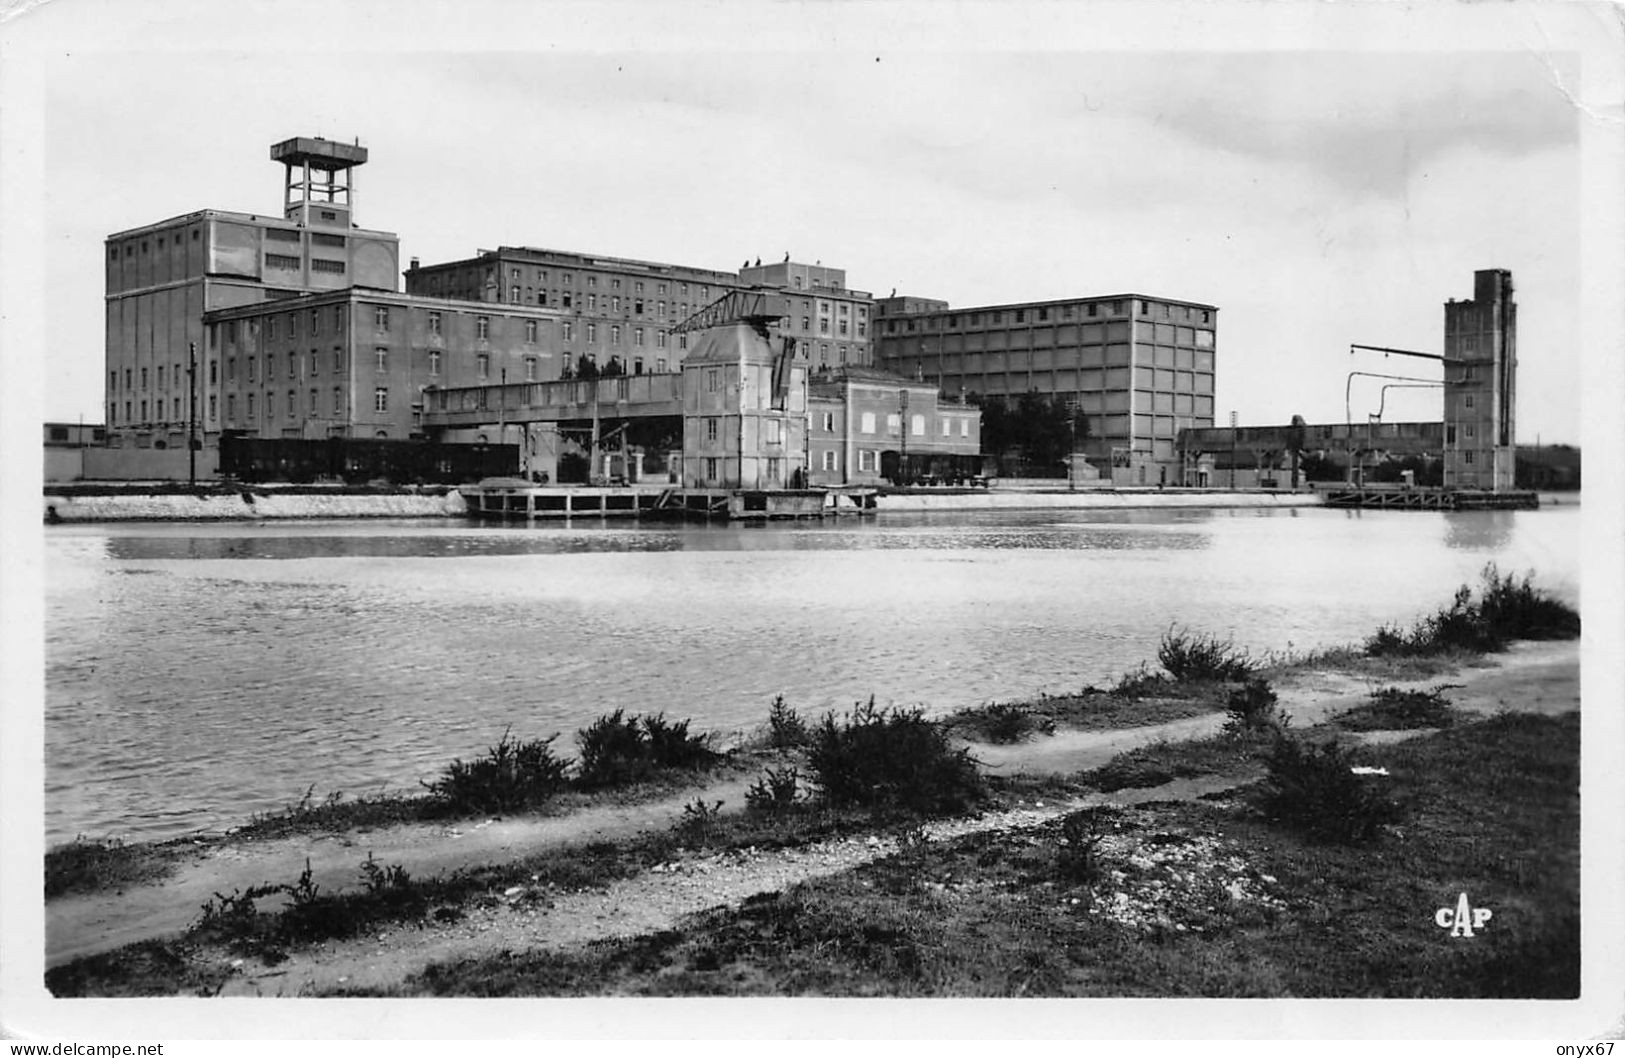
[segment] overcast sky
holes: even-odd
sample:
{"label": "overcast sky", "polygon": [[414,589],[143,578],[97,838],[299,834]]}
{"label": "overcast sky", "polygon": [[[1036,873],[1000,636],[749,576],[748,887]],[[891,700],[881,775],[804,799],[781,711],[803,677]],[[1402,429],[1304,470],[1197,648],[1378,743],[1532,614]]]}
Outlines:
{"label": "overcast sky", "polygon": [[[1236,411],[1243,422],[1342,421],[1349,370],[1439,376],[1429,362],[1349,355],[1351,341],[1441,352],[1444,301],[1471,296],[1474,269],[1510,268],[1520,308],[1519,440],[1579,441],[1582,109],[1578,39],[1598,12],[1577,7],[1302,5],[1108,7],[1104,5],[674,4],[122,4],[57,0],[10,21],[64,45],[37,52],[47,360],[42,417],[101,421],[103,240],[110,233],[201,208],[278,213],[282,170],[266,156],[270,143],[299,134],[360,141],[372,153],[358,174],[357,221],[400,234],[402,260],[443,261],[506,243],[559,248],[725,269],[785,255],[844,268],[853,288],[944,298],[958,306],[1136,291],[1219,306],[1217,419]],[[1384,419],[1439,419],[1437,390],[1390,392]],[[1377,409],[1380,381],[1354,385],[1354,419]]]}

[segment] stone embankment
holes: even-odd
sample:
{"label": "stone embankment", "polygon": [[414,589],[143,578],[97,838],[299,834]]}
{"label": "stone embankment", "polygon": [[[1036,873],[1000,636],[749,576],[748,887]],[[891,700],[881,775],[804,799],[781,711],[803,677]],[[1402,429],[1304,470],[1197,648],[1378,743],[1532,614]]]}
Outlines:
{"label": "stone embankment", "polygon": [[1077,509],[1186,508],[1291,508],[1320,506],[1322,501],[1317,492],[1261,491],[1246,492],[1144,488],[1122,489],[1087,488],[1076,491],[995,488],[965,492],[937,493],[925,490],[883,494],[877,500],[878,509],[884,511],[929,511]]}
{"label": "stone embankment", "polygon": [[[236,489],[168,490],[162,487],[97,489],[84,486],[46,487],[43,516],[47,522],[282,520],[289,519],[465,517],[468,507],[454,488],[441,487],[362,492],[265,486]],[[924,490],[880,495],[877,510],[904,512],[1058,509],[1213,508],[1290,508],[1320,505],[1320,497],[1314,492],[1230,492],[1207,490],[1111,489],[1094,488],[1075,492],[996,487],[989,490],[931,492]]]}
{"label": "stone embankment", "polygon": [[66,523],[122,521],[196,521],[351,518],[406,518],[461,517],[467,514],[466,504],[456,490],[443,488],[360,493],[339,491],[321,492],[307,490],[291,491],[257,487],[230,491],[186,492],[162,492],[153,490],[89,493],[45,490],[45,521]]}

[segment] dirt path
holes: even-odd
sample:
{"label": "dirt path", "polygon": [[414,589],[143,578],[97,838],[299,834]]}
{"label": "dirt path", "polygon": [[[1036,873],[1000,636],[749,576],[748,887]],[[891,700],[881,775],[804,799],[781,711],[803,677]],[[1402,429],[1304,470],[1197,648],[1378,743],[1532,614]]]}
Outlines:
{"label": "dirt path", "polygon": [[[411,825],[343,835],[306,835],[274,841],[212,847],[159,884],[54,900],[46,904],[48,964],[186,929],[213,893],[271,881],[293,881],[309,857],[316,881],[327,889],[355,885],[357,866],[370,853],[382,863],[399,863],[415,876],[508,860],[587,840],[611,840],[669,827],[697,795],[742,808],[748,779],[733,779],[639,805],[597,807],[557,817],[494,820],[445,826]],[[312,947],[270,971],[243,966],[224,994],[287,995],[338,984],[388,986],[432,961],[510,949],[570,946],[605,937],[633,935],[667,927],[683,915],[859,865],[894,851],[887,838],[848,838],[794,850],[726,854],[668,864],[600,890],[569,895],[516,888],[496,908],[472,908],[460,922],[394,928],[382,934]],[[1396,685],[1423,689],[1444,682],[1463,685],[1448,693],[1455,706],[1488,715],[1504,709],[1553,713],[1579,708],[1578,643],[1519,644],[1483,667]],[[1120,752],[1159,740],[1198,738],[1219,731],[1225,717],[1215,714],[1146,727],[1100,731],[1069,731],[1015,746],[974,746],[975,755],[994,773],[1067,773],[1099,766]],[[1362,702],[1382,681],[1317,670],[1276,681],[1281,706],[1301,728]],[[976,830],[1028,828],[1101,797],[1072,802],[1035,804],[971,819],[942,822],[927,828],[927,837],[942,838]],[[1115,803],[1196,796],[1230,784],[1231,779],[1212,777],[1141,791],[1120,791],[1108,798]]]}

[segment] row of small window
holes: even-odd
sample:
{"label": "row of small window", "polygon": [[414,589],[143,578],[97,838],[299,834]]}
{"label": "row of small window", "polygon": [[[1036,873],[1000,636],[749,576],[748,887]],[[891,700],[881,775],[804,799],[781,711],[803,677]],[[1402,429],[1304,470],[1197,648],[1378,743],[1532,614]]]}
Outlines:
{"label": "row of small window", "polygon": [[[831,320],[827,317],[819,317],[818,322],[818,333],[822,335],[831,335]],[[840,336],[844,337],[849,335],[849,320],[840,318],[836,323],[836,333]],[[800,328],[801,333],[810,333],[812,328],[809,316],[800,316]],[[867,337],[866,323],[860,320],[856,324],[856,337],[863,338]],[[787,330],[792,328],[793,322],[792,317],[782,317],[781,326]]]}
{"label": "row of small window", "polygon": [[[264,256],[265,266],[269,269],[299,270],[302,260],[296,256],[281,255],[267,252]],[[310,262],[312,272],[319,273],[342,274],[346,272],[346,264],[342,261],[318,258],[312,258]]]}
{"label": "row of small window", "polygon": [[[125,400],[122,422],[126,425],[154,421],[149,416],[149,402],[145,399],[138,402]],[[331,415],[341,417],[345,414],[344,390],[335,386],[332,391]],[[258,411],[257,394],[248,392],[244,396],[245,421],[256,421]],[[374,412],[388,412],[389,396],[387,387],[377,387],[374,391]],[[237,419],[238,394],[226,394],[226,422],[233,422]],[[263,409],[266,420],[274,418],[276,413],[276,394],[268,392],[264,395]],[[309,391],[308,414],[312,416],[320,415],[320,391],[313,387]],[[218,419],[219,397],[211,394],[207,399],[206,418],[210,423]],[[286,413],[291,417],[299,416],[297,391],[290,389],[287,393]],[[185,413],[181,398],[175,397],[171,402],[172,416],[164,421],[181,422]],[[117,402],[109,402],[109,417],[116,424],[119,420]],[[151,405],[158,418],[163,418],[164,402],[160,399]]]}
{"label": "row of small window", "polygon": [[[859,423],[859,432],[865,434],[876,434],[877,416],[875,412],[867,411],[860,414]],[[915,414],[910,417],[910,436],[926,437],[926,417],[922,414]],[[901,435],[901,413],[889,413],[886,420],[886,431],[888,436],[896,437]],[[835,413],[827,411],[821,414],[820,424],[824,433],[835,434]],[[945,438],[953,436],[955,418],[944,417],[939,419],[940,435]],[[970,421],[969,417],[958,417],[958,436],[968,438]]]}
{"label": "row of small window", "polygon": [[[291,351],[286,354],[287,376],[290,380],[299,378],[300,353]],[[260,361],[259,356],[247,356],[245,360],[246,381],[253,382],[258,380]],[[311,350],[308,355],[308,377],[314,378],[320,374],[322,354],[319,350]],[[344,350],[340,347],[334,347],[331,352],[333,375],[342,375],[344,371]],[[264,380],[269,381],[275,377],[276,354],[267,353],[264,357]],[[237,358],[229,355],[226,359],[226,380],[234,383],[237,379]],[[216,361],[211,359],[209,363],[209,383],[217,382]],[[379,371],[387,369],[387,362],[384,356],[385,350],[378,350]]]}
{"label": "row of small window", "polygon": [[[265,316],[262,324],[266,342],[277,341],[280,330],[285,329],[285,336],[290,340],[300,337],[300,312],[288,312],[283,314]],[[209,332],[209,343],[211,348],[218,347],[222,331],[226,344],[235,344],[238,339],[238,321],[229,320],[221,324],[211,325]],[[313,308],[306,313],[309,337],[321,337],[322,310]],[[342,335],[345,321],[345,305],[332,305],[331,326],[334,336]],[[383,329],[387,330],[388,310],[383,308]],[[245,321],[250,327],[252,321]]]}
{"label": "row of small window", "polygon": [[[545,285],[548,281],[549,273],[543,268],[536,271],[536,283]],[[611,276],[609,284],[610,290],[619,291],[623,289],[623,282],[621,278]],[[574,273],[565,271],[561,273],[561,284],[568,286],[574,283]],[[585,287],[596,288],[598,284],[598,276],[589,273],[585,278]],[[640,294],[645,293],[645,282],[636,279],[633,283],[633,293]],[[698,285],[697,288],[700,299],[709,299],[709,285]],[[522,268],[512,267],[510,271],[510,278],[516,280],[523,278]],[[679,294],[689,294],[689,283],[679,282],[677,285]],[[667,294],[668,287],[666,282],[658,282],[656,293]]]}
{"label": "row of small window", "polygon": [[[1452,445],[1456,443],[1457,439],[1456,424],[1447,424],[1446,429],[1446,443]],[[1475,423],[1464,423],[1462,426],[1462,434],[1465,439],[1474,439],[1476,435]]]}
{"label": "row of small window", "polygon": [[910,355],[927,356],[1037,351],[1044,354],[1053,349],[1060,355],[1100,356],[1099,346],[1107,346],[1109,358],[1115,354],[1118,362],[1128,363],[1130,346],[1141,350],[1139,359],[1148,363],[1153,355],[1160,361],[1172,361],[1176,347],[1187,361],[1192,348],[1212,357],[1214,347],[1214,331],[1157,323],[1153,334],[1143,329],[1131,344],[1127,323],[1114,322],[1102,324],[1061,324],[1026,330],[969,331],[961,333],[923,336],[915,338],[881,336],[880,345],[883,358]]}
{"label": "row of small window", "polygon": [[[177,387],[184,385],[182,364],[175,362],[169,377]],[[124,390],[131,390],[136,376],[131,368],[125,368],[122,373]],[[164,365],[156,366],[156,388],[161,389],[165,388],[166,375]],[[149,381],[149,369],[143,366],[139,371],[139,382],[141,390],[147,390]],[[116,392],[119,388],[119,371],[109,371],[109,392]]]}
{"label": "row of small window", "polygon": [[[1139,388],[1172,392],[1212,392],[1214,374],[1211,364],[1198,360],[1196,371],[1160,367],[1092,366],[1077,367],[1078,360],[1064,361],[1058,364],[1018,362],[971,360],[962,365],[954,357],[942,363],[904,359],[886,361],[891,369],[907,376],[942,379],[963,377],[972,381],[983,379],[1001,381],[1008,376],[1013,382],[1024,380],[1042,389],[1086,390]],[[1082,363],[1099,365],[1098,357]]]}
{"label": "row of small window", "polygon": [[[549,306],[549,292],[545,290],[535,291],[531,288],[512,285],[509,291],[509,302],[513,304],[533,304],[544,307]],[[626,309],[636,315],[644,315],[648,304],[643,298],[626,298]],[[618,294],[604,297],[603,310],[617,313],[623,310],[622,299]],[[677,320],[685,319],[691,314],[688,302],[672,302],[669,307]],[[577,308],[575,296],[569,291],[558,293],[558,304],[562,309]],[[586,297],[585,310],[591,312],[600,311],[599,296],[595,293],[589,293]],[[654,315],[663,318],[667,316],[668,303],[664,300],[654,301]]]}
{"label": "row of small window", "polygon": [[[906,332],[914,332],[924,324],[929,324],[931,329],[941,329],[943,322],[950,329],[957,329],[965,320],[967,326],[979,326],[985,322],[990,325],[1005,323],[1026,323],[1031,312],[1033,322],[1048,322],[1052,316],[1049,306],[1040,306],[1033,309],[974,311],[920,319],[886,320],[886,334],[898,333],[898,324],[902,323]],[[1178,319],[1206,324],[1211,322],[1211,310],[1158,303],[1154,306],[1144,300],[1137,300],[1138,315],[1143,318],[1152,318],[1152,308],[1156,308],[1156,317],[1165,320]],[[1083,318],[1096,318],[1100,316],[1103,303],[1091,302],[1084,306]],[[1120,316],[1125,314],[1125,300],[1111,301],[1106,315]],[[1075,305],[1062,305],[1056,315],[1061,319],[1074,319]],[[1173,312],[1175,308],[1182,310],[1178,315]]]}
{"label": "row of small window", "polygon": [[[526,320],[524,328],[524,341],[528,344],[537,344],[540,324],[546,321]],[[486,316],[476,316],[476,340],[488,340],[490,336],[490,318]],[[439,335],[443,333],[443,321],[441,312],[431,311],[428,316],[430,334]],[[562,340],[567,342],[575,340],[575,321],[560,321],[560,335]],[[646,330],[642,327],[630,328],[633,346],[646,346]],[[622,344],[623,328],[619,325],[610,325],[609,330],[610,345],[618,346]],[[588,322],[585,326],[585,339],[588,344],[598,343],[598,324]],[[658,329],[655,333],[655,344],[657,348],[667,348],[668,333]],[[686,348],[686,334],[679,337],[679,348]]]}
{"label": "row of small window", "polygon": [[[769,418],[762,422],[763,435],[762,440],[764,444],[781,444],[783,440],[781,420]],[[709,444],[719,441],[720,420],[714,417],[705,418],[705,439]]]}
{"label": "row of small window", "polygon": [[[109,261],[115,261],[120,258],[122,249],[122,256],[128,258],[134,255],[139,244],[139,251],[143,254],[148,253],[150,248],[149,240],[143,239],[138,243],[134,240],[109,248]],[[166,237],[160,234],[156,239],[157,248],[161,250],[166,246]],[[190,237],[192,241],[200,241],[200,230],[195,228],[190,231]],[[180,246],[183,241],[180,233],[175,233],[172,237],[172,241],[175,246]]]}
{"label": "row of small window", "polygon": [[[124,412],[122,421],[125,425],[152,422],[154,417],[166,422],[184,422],[188,411],[181,397],[175,397],[170,399],[171,416],[164,416],[165,401],[162,397],[155,400],[150,405],[157,415],[149,418],[149,401],[145,399],[139,401],[125,400],[123,406]],[[118,416],[118,403],[110,400],[108,404],[110,425],[116,425],[121,421]],[[212,396],[209,400],[209,416],[211,420],[215,417],[216,399]],[[139,419],[135,416],[139,407]]]}
{"label": "row of small window", "polygon": [[[479,272],[473,269],[447,275],[435,273],[424,277],[424,285],[431,291],[441,290],[443,281],[445,290],[466,289],[470,283],[479,282]],[[523,269],[512,266],[509,276],[511,291],[518,291],[527,278]],[[533,285],[525,288],[527,292],[549,284],[549,270],[537,269],[533,274]],[[575,286],[574,272],[560,272],[559,281],[561,286]],[[598,286],[598,277],[592,273],[584,277],[583,287],[595,290]],[[709,285],[697,285],[697,292],[702,301],[709,300]],[[612,276],[608,285],[612,291],[622,291],[622,279]],[[680,296],[690,294],[689,282],[680,282],[675,285]],[[633,294],[645,293],[645,282],[638,280],[633,283]],[[668,294],[668,283],[659,281],[656,285],[656,294],[663,295]],[[495,269],[486,271],[485,281],[494,285],[497,281]],[[539,303],[545,304],[546,290],[541,290],[543,301]]]}
{"label": "row of small window", "polygon": [[[273,227],[264,229],[265,240],[295,243],[300,242],[302,237],[301,229],[282,229]],[[319,232],[310,232],[311,244],[327,247],[342,248],[346,246],[346,240],[343,236]],[[334,219],[334,215],[323,213],[324,219]]]}

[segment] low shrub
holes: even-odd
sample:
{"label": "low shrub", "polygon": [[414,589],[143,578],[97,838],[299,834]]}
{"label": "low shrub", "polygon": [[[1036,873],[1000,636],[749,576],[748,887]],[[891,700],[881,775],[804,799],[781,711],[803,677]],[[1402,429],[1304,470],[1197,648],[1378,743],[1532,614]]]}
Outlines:
{"label": "low shrub", "polygon": [[1283,719],[1276,711],[1278,697],[1266,679],[1253,677],[1242,686],[1231,691],[1227,698],[1225,732],[1233,737],[1250,737],[1261,733],[1279,730],[1283,725]]}
{"label": "low shrub", "polygon": [[800,748],[808,744],[810,737],[808,725],[795,709],[786,704],[783,695],[778,695],[770,707],[768,721],[769,744],[772,748],[778,750],[788,750]]}
{"label": "low shrub", "polygon": [[1511,574],[1501,576],[1493,563],[1483,570],[1480,592],[1479,612],[1481,619],[1499,635],[1509,640],[1542,640],[1577,638],[1581,631],[1581,616],[1573,608],[1531,585],[1532,574],[1525,574],[1521,581]]}
{"label": "low shrub", "polygon": [[723,755],[710,748],[708,736],[689,733],[689,720],[670,722],[661,713],[651,716],[627,715],[618,709],[576,733],[580,756],[576,782],[584,788],[613,786],[642,780],[661,770],[674,769],[702,770],[715,764]]}
{"label": "low shrub", "polygon": [[433,781],[422,785],[452,812],[506,813],[535,807],[552,798],[566,787],[568,763],[552,753],[551,745],[558,735],[539,740],[515,741],[506,730],[500,741],[488,749],[486,756],[467,763],[457,758]]}
{"label": "low shrub", "polygon": [[746,793],[746,810],[759,815],[782,815],[795,810],[801,804],[800,777],[798,769],[792,768],[777,770],[768,767],[762,776],[755,781]]}
{"label": "low shrub", "polygon": [[1254,666],[1246,652],[1236,648],[1232,642],[1214,637],[1194,634],[1176,626],[1164,633],[1158,651],[1158,662],[1173,679],[1180,682],[1227,682],[1245,680],[1253,674]]}
{"label": "low shrub", "polygon": [[[370,853],[359,869],[365,892],[325,892],[315,883],[309,859],[295,883],[258,885],[226,895],[218,892],[202,906],[200,918],[192,927],[193,934],[222,943],[231,950],[258,957],[271,966],[284,960],[288,946],[351,936],[380,922],[422,918],[428,911],[428,897],[399,864],[379,865]],[[285,904],[279,912],[261,910],[259,901],[279,896]]]}
{"label": "low shrub", "polygon": [[1090,886],[1099,881],[1103,872],[1099,850],[1106,836],[1115,826],[1116,810],[1104,807],[1091,807],[1072,812],[1062,818],[1056,848],[1056,866],[1058,875],[1066,882],[1077,885]]}
{"label": "low shrub", "polygon": [[1351,752],[1333,742],[1312,743],[1282,734],[1277,737],[1266,759],[1267,771],[1260,807],[1267,818],[1289,826],[1318,841],[1347,844],[1367,842],[1376,837],[1382,827],[1397,821],[1401,814],[1400,806],[1380,785],[1389,781],[1386,776],[1362,776],[1352,771]]}
{"label": "low shrub", "polygon": [[1477,598],[1469,584],[1459,587],[1450,604],[1415,622],[1409,630],[1396,626],[1384,626],[1366,640],[1365,651],[1368,656],[1418,656],[1457,650],[1479,653],[1499,652],[1512,640],[1574,638],[1581,633],[1580,615],[1566,604],[1533,587],[1528,574],[1520,580],[1511,574],[1501,575],[1493,562],[1484,568]]}
{"label": "low shrub", "polygon": [[806,759],[822,800],[831,807],[860,806],[882,811],[893,810],[925,814],[960,811],[984,797],[985,784],[976,762],[965,748],[953,748],[945,732],[918,709],[876,709],[872,696],[867,705],[859,705],[841,721],[831,712],[815,727]]}
{"label": "low shrub", "polygon": [[642,717],[642,726],[649,761],[655,769],[673,769],[702,770],[716,763],[723,755],[711,748],[709,734],[690,734],[690,720],[666,721],[664,714]]}

